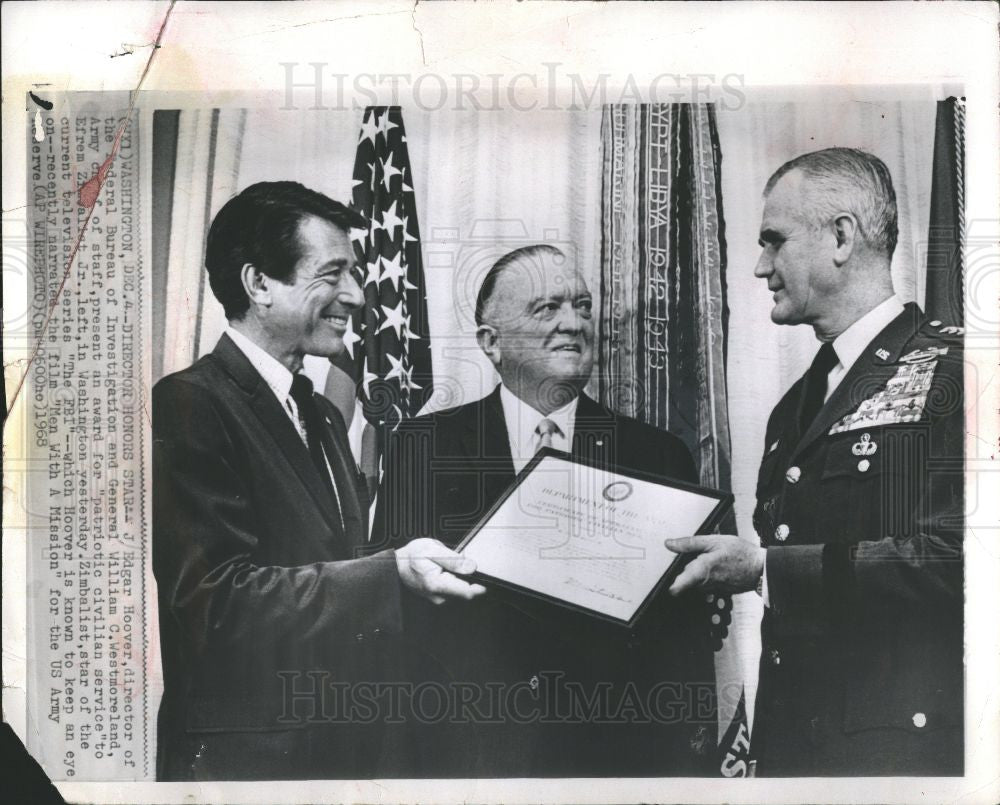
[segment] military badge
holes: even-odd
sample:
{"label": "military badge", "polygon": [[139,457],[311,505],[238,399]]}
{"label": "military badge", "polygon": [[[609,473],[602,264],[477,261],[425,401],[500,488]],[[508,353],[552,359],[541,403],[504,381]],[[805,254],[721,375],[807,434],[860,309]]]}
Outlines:
{"label": "military badge", "polygon": [[860,442],[856,442],[852,447],[852,451],[855,456],[869,456],[874,454],[877,450],[877,443],[871,440],[871,436],[868,432],[861,435]]}
{"label": "military badge", "polygon": [[[938,358],[946,354],[947,348],[930,347],[924,350],[916,350],[900,358],[901,363],[894,377],[889,380],[885,387],[860,403],[857,409],[836,422],[827,434],[832,435],[848,431],[885,425],[916,422],[922,417]],[[860,456],[873,454],[877,448],[869,434],[864,434],[853,449],[854,454]]]}
{"label": "military badge", "polygon": [[914,350],[899,358],[899,361],[905,363],[920,363],[934,360],[938,357],[947,353],[948,347],[928,347],[927,349],[919,350]]}

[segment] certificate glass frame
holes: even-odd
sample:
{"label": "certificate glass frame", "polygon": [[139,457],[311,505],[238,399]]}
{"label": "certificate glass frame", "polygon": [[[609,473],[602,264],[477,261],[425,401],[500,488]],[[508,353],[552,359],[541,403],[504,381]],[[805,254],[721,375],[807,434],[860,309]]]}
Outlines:
{"label": "certificate glass frame", "polygon": [[603,462],[598,462],[545,447],[534,456],[510,486],[456,548],[477,562],[477,571],[471,576],[483,584],[499,586],[632,629],[653,600],[679,574],[689,557],[671,553],[663,544],[664,538],[710,533],[733,506],[733,494]]}

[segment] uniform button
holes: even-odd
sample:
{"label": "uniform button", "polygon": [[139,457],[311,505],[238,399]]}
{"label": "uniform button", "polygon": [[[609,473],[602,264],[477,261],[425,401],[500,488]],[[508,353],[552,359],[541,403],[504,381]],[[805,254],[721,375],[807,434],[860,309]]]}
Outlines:
{"label": "uniform button", "polygon": [[769,657],[771,664],[776,666],[781,664],[781,657],[779,651],[775,649],[771,649],[769,653]]}
{"label": "uniform button", "polygon": [[786,479],[789,483],[794,484],[798,482],[801,476],[801,470],[798,466],[793,466],[787,470],[786,475]]}
{"label": "uniform button", "polygon": [[863,459],[857,464],[857,469],[861,472],[867,472],[870,468],[871,465],[869,459]]}
{"label": "uniform button", "polygon": [[357,633],[355,636],[356,641],[359,642],[363,642],[365,639],[365,635],[362,633]]}
{"label": "uniform button", "polygon": [[788,525],[784,524],[779,524],[775,530],[774,535],[777,540],[782,542],[786,540],[790,534],[790,530]]}
{"label": "uniform button", "polygon": [[927,718],[925,714],[921,712],[917,712],[912,717],[912,721],[915,727],[920,728],[924,728],[927,722]]}

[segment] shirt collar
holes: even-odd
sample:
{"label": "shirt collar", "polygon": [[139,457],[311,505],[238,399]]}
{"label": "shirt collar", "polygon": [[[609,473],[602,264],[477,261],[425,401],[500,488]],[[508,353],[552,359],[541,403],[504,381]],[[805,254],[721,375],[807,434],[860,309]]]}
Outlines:
{"label": "shirt collar", "polygon": [[230,326],[226,328],[225,333],[243,353],[272,390],[280,402],[284,404],[289,395],[294,376],[283,364],[267,352],[248,337]]}
{"label": "shirt collar", "polygon": [[545,416],[519,398],[501,383],[500,396],[509,437],[511,441],[512,453],[516,452],[516,457],[529,457],[534,453],[535,431],[540,421],[546,418],[554,422],[559,428],[566,440],[567,449],[571,448],[579,395],[575,396],[569,403]]}
{"label": "shirt collar", "polygon": [[833,341],[832,345],[841,365],[846,370],[851,367],[862,353],[881,331],[905,309],[898,297],[894,294],[878,305],[851,325]]}

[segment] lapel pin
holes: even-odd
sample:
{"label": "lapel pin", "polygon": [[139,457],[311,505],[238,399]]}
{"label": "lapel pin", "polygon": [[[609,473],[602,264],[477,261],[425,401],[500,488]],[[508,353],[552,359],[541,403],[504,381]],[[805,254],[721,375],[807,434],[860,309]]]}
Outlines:
{"label": "lapel pin", "polygon": [[780,439],[772,443],[769,448],[768,451],[770,453],[775,451],[779,445]]}
{"label": "lapel pin", "polygon": [[882,360],[887,360],[891,354],[887,350],[883,348],[878,348],[875,353],[878,358]]}
{"label": "lapel pin", "polygon": [[855,443],[852,447],[852,453],[856,456],[872,456],[877,450],[877,443],[871,440],[871,435],[866,432],[860,437],[860,441]]}

